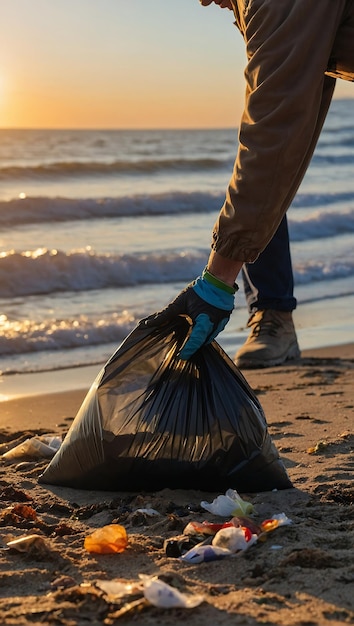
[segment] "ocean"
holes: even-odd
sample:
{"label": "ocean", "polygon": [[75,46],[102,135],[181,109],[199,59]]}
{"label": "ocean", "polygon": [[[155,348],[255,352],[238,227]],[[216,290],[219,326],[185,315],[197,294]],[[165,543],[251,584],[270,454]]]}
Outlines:
{"label": "ocean", "polygon": [[[104,363],[141,318],[163,307],[204,268],[209,252],[211,229],[222,203],[236,153],[237,128],[212,130],[0,130],[0,370],[3,377],[21,373],[54,371]],[[299,340],[302,348],[354,340],[353,310],[354,298],[354,100],[334,100],[309,170],[288,213],[294,271]],[[232,355],[246,337],[247,310],[240,280],[241,287],[230,323],[219,337],[219,342]]]}

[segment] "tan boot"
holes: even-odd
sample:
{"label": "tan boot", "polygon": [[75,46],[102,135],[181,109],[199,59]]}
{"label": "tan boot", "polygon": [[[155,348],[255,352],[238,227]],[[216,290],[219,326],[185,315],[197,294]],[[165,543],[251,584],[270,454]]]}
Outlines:
{"label": "tan boot", "polygon": [[245,369],[270,367],[281,364],[288,360],[301,357],[291,311],[287,312],[268,309],[258,311],[252,314],[248,322],[247,326],[252,329],[245,343],[238,351],[235,356],[235,362],[238,367]]}

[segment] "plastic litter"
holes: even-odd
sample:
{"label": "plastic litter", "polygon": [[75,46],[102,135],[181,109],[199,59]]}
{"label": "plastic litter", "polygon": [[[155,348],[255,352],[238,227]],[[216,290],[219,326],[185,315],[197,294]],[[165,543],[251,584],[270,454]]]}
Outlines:
{"label": "plastic litter", "polygon": [[[206,521],[201,522],[195,521],[190,522],[185,526],[182,536],[166,540],[164,545],[167,556],[178,557],[183,561],[194,563],[216,560],[240,554],[259,541],[265,541],[268,533],[283,525],[287,525],[293,523],[284,513],[276,514],[260,523],[256,523],[253,519],[245,515],[235,516],[230,520],[220,524]],[[235,491],[229,490],[226,494],[215,499],[213,503],[206,505],[214,511],[214,502],[218,511],[220,502],[223,513],[231,504],[224,499],[239,502],[240,498]]]}
{"label": "plastic litter", "polygon": [[161,514],[156,510],[152,508],[140,508],[136,509],[135,513],[140,513],[144,514],[149,517],[160,516]]}
{"label": "plastic litter", "polygon": [[265,520],[261,523],[261,530],[264,532],[269,532],[279,527],[279,526],[292,524],[292,520],[288,518],[285,514],[286,513],[282,513],[280,514],[276,514],[272,516],[272,518]]}
{"label": "plastic litter", "polygon": [[182,532],[186,535],[207,535],[214,536],[217,531],[223,528],[227,527],[234,526],[233,522],[226,522],[223,524],[210,523],[206,521],[201,522],[203,523],[197,522],[189,522]]}
{"label": "plastic litter", "polygon": [[240,514],[245,515],[252,513],[254,508],[252,504],[243,500],[239,495],[236,490],[228,489],[224,495],[220,495],[215,498],[211,504],[205,501],[201,501],[201,506],[212,514],[224,517],[227,517],[231,515],[235,516]]}
{"label": "plastic litter", "polygon": [[57,436],[44,436],[46,435],[38,437],[32,437],[25,440],[25,441],[4,453],[2,457],[9,460],[25,457],[46,458],[52,458],[60,448],[62,441],[61,437]]}
{"label": "plastic litter", "polygon": [[143,592],[143,586],[141,582],[127,582],[112,580],[97,580],[95,585],[109,596],[113,598],[120,598],[129,595],[138,594]]}
{"label": "plastic litter", "polygon": [[126,549],[128,541],[127,533],[124,527],[118,524],[110,524],[96,530],[85,538],[84,542],[84,546],[87,551],[91,553],[103,554],[116,553],[121,553]]}
{"label": "plastic litter", "polygon": [[248,528],[242,527],[230,527],[221,529],[217,532],[212,541],[212,546],[224,548],[234,554],[238,552],[246,550],[257,541],[257,535],[252,533]]}
{"label": "plastic litter", "polygon": [[144,577],[143,580],[144,596],[153,606],[161,608],[185,608],[189,609],[194,608],[199,605],[204,601],[204,597],[201,595],[189,595],[181,593],[181,592],[155,577]]}
{"label": "plastic litter", "polygon": [[315,445],[308,448],[307,451],[310,454],[315,454],[323,452],[325,450],[330,446],[330,443],[325,441],[318,441]]}
{"label": "plastic litter", "polygon": [[190,563],[195,563],[208,562],[222,559],[231,556],[232,552],[228,549],[216,546],[208,545],[201,545],[199,544],[191,549],[180,557],[182,561]]}
{"label": "plastic litter", "polygon": [[[161,580],[156,576],[148,576],[143,574],[139,574],[139,581],[130,582],[98,580],[95,585],[112,598],[121,598],[125,596],[136,595],[142,595],[148,603],[159,608],[182,608],[191,609],[196,607],[204,601],[203,595],[192,595],[183,593]],[[133,604],[129,604],[122,614],[129,610]],[[134,603],[135,607],[140,605],[140,599]]]}
{"label": "plastic litter", "polygon": [[231,520],[230,524],[231,524],[236,527],[240,527],[239,526],[248,528],[251,532],[253,534],[260,535],[262,532],[261,526],[248,516],[234,516]]}
{"label": "plastic litter", "polygon": [[6,543],[7,547],[23,553],[33,552],[44,553],[50,551],[50,547],[46,541],[41,535],[35,534],[30,535],[22,536],[15,539],[11,540]]}
{"label": "plastic litter", "polygon": [[[170,558],[177,558],[181,556],[187,552],[192,548],[198,544],[202,543],[204,540],[204,536],[195,535],[191,536],[183,535],[182,536],[171,538],[165,540],[163,545],[165,552],[166,556]],[[210,541],[212,537],[210,535],[209,539]]]}
{"label": "plastic litter", "polygon": [[188,361],[181,361],[177,356],[190,331],[190,324],[182,317],[155,330],[138,325],[116,351],[98,375],[77,414],[62,445],[38,480],[43,483],[80,488],[120,491],[154,491],[166,488],[199,489],[210,492],[222,492],[231,487],[246,492],[263,491],[293,487],[269,434],[263,410],[256,396],[236,366],[216,342],[203,347]]}

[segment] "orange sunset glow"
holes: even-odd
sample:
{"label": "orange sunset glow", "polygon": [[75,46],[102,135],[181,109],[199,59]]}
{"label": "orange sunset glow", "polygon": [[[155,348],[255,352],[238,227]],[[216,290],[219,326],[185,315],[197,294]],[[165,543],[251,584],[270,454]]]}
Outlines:
{"label": "orange sunset glow", "polygon": [[[246,61],[242,37],[233,24],[233,14],[214,5],[202,7],[197,0],[180,0],[174,2],[163,0],[136,0],[132,2],[103,0],[99,3],[87,0],[64,1],[50,4],[45,0],[13,0],[0,6],[1,31],[0,48],[0,128],[125,128],[234,127],[238,125],[244,98],[243,69]],[[337,87],[338,96],[352,95],[349,86],[342,83]]]}

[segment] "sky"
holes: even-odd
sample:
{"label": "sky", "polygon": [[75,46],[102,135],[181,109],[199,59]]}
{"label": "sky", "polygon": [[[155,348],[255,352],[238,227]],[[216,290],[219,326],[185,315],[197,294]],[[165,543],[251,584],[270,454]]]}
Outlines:
{"label": "sky", "polygon": [[[158,128],[237,127],[243,106],[245,54],[243,40],[233,22],[233,13],[214,5],[202,7],[197,0],[0,0],[0,128]],[[338,81],[335,97],[354,97],[354,84]]]}

